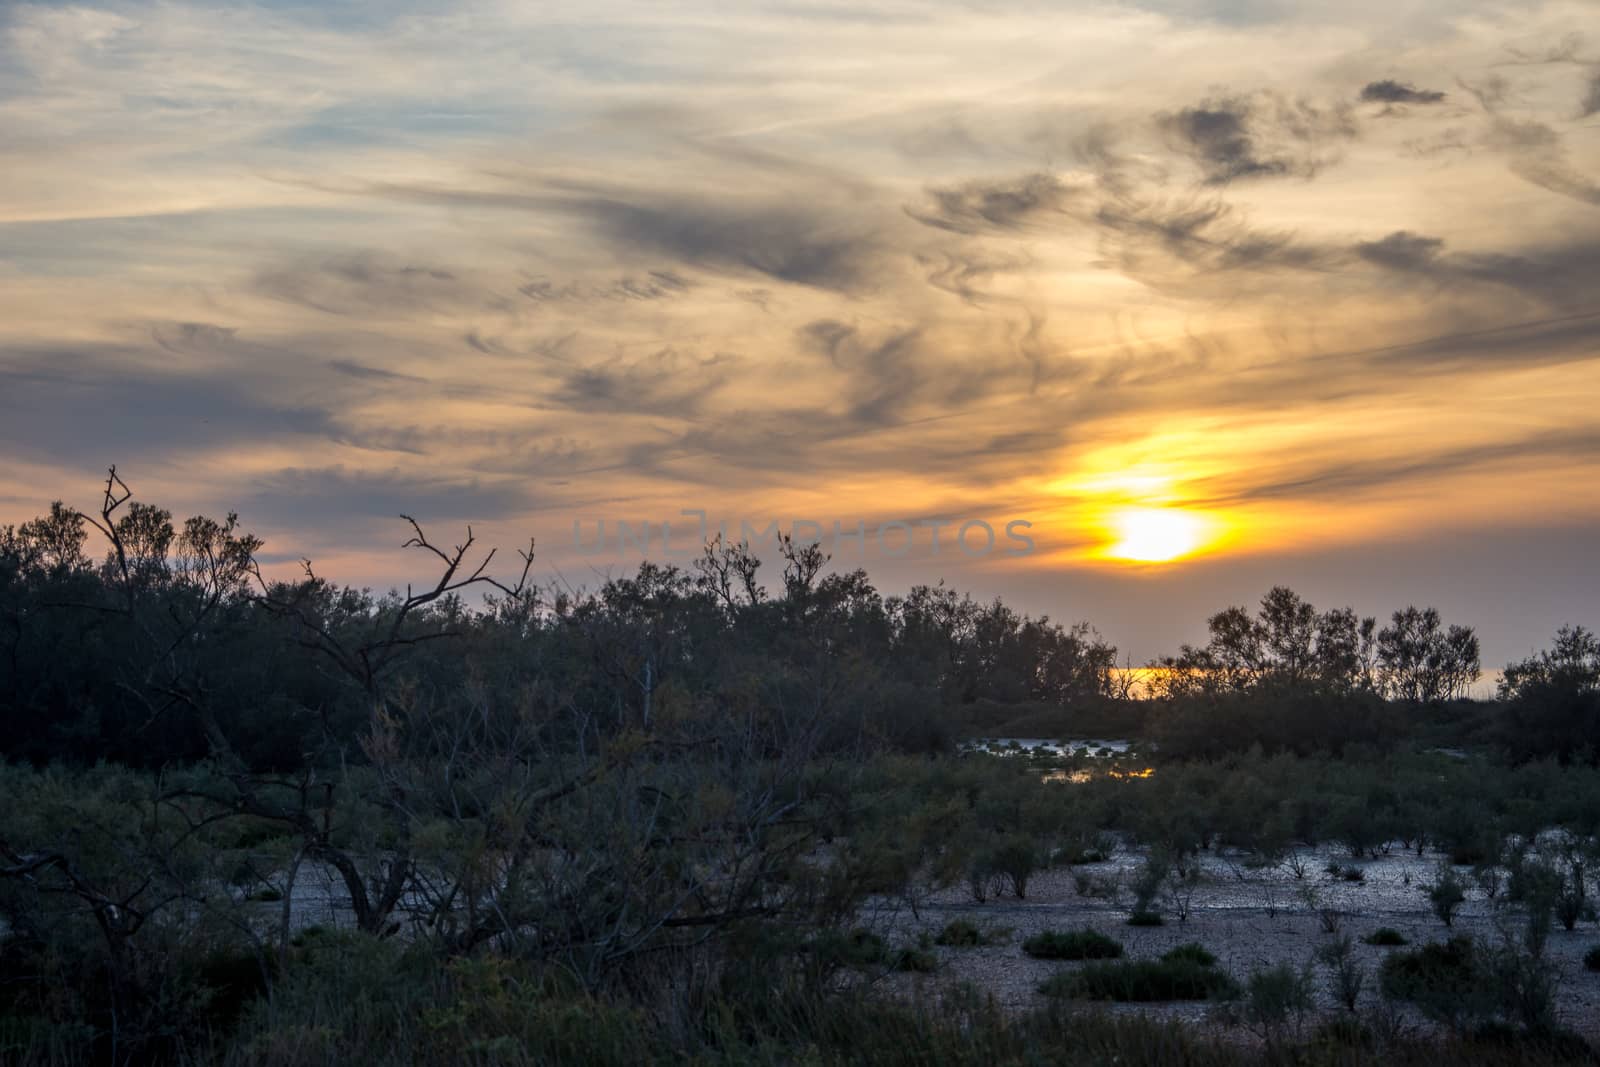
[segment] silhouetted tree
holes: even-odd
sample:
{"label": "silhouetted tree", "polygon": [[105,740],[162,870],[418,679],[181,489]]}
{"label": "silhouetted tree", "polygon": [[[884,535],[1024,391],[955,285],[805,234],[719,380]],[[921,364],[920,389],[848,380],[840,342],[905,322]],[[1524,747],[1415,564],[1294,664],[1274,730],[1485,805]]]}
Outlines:
{"label": "silhouetted tree", "polygon": [[1390,698],[1418,703],[1427,703],[1465,696],[1480,674],[1479,640],[1472,628],[1453,624],[1444,630],[1440,614],[1436,608],[1419,609],[1413,606],[1394,612],[1390,625],[1378,632],[1379,683]]}
{"label": "silhouetted tree", "polygon": [[1498,689],[1500,699],[1507,702],[1499,739],[1514,758],[1520,760],[1549,757],[1565,762],[1600,763],[1600,638],[1582,626],[1563,626],[1557,633],[1551,648],[1505,668]]}

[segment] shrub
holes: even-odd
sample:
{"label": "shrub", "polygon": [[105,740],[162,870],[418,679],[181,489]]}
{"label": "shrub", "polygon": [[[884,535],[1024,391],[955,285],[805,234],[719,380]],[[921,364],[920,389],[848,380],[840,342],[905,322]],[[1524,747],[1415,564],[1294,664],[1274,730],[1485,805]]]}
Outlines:
{"label": "shrub", "polygon": [[1136,910],[1130,914],[1127,921],[1128,925],[1139,927],[1158,927],[1164,925],[1164,919],[1158,912],[1145,910]]}
{"label": "shrub", "polygon": [[1080,930],[1066,932],[1048,931],[1029,937],[1023,944],[1023,951],[1034,958],[1072,960],[1099,959],[1111,959],[1121,957],[1124,947],[1115,940],[1095,930],[1085,928]]}
{"label": "shrub", "polygon": [[889,950],[884,938],[866,929],[855,929],[845,933],[825,932],[811,939],[807,948],[816,966],[824,970],[839,967],[864,969],[882,965],[889,960]]}
{"label": "shrub", "polygon": [[1527,951],[1508,938],[1503,945],[1481,954],[1478,968],[1484,1011],[1495,1013],[1508,1022],[1518,1024],[1530,1035],[1554,1030],[1557,969],[1537,951]]}
{"label": "shrub", "polygon": [[812,939],[809,948],[814,964],[825,971],[834,967],[870,970],[882,967],[893,970],[929,973],[937,969],[937,957],[925,949],[912,947],[892,949],[880,935],[865,929],[855,929],[843,934],[828,934]]}
{"label": "shrub", "polygon": [[1020,836],[1013,835],[1005,839],[990,853],[987,868],[1008,883],[1017,899],[1025,899],[1028,882],[1037,867],[1037,853],[1032,841]]}
{"label": "shrub", "polygon": [[1059,861],[1069,866],[1092,865],[1106,862],[1115,850],[1117,843],[1116,838],[1109,834],[1102,833],[1097,835],[1092,843],[1069,846],[1057,854]]}
{"label": "shrub", "polygon": [[1414,950],[1392,954],[1384,961],[1380,973],[1380,988],[1386,997],[1415,1004],[1426,1016],[1454,1026],[1473,1010],[1479,989],[1480,969],[1476,945],[1470,937],[1457,936],[1444,943],[1433,942]]}
{"label": "shrub", "polygon": [[996,876],[989,864],[989,857],[985,854],[972,859],[968,866],[967,873],[968,887],[973,900],[977,903],[985,903],[988,899],[991,883]]}
{"label": "shrub", "polygon": [[1587,897],[1585,872],[1581,861],[1574,860],[1569,863],[1569,870],[1561,875],[1555,903],[1555,914],[1567,931],[1573,931],[1581,918],[1594,918],[1594,910]]}
{"label": "shrub", "polygon": [[1583,958],[1583,962],[1586,969],[1592,971],[1600,972],[1600,945],[1596,945],[1588,950]]}
{"label": "shrub", "polygon": [[1187,960],[1164,960],[1112,961],[1089,963],[1080,970],[1061,973],[1046,981],[1039,989],[1047,996],[1123,1002],[1149,1002],[1183,1000],[1228,999],[1238,994],[1237,984],[1227,975],[1214,967]]}
{"label": "shrub", "polygon": [[1425,888],[1435,914],[1447,927],[1451,927],[1458,908],[1465,900],[1465,885],[1452,866],[1441,865],[1435,882]]}
{"label": "shrub", "polygon": [[1217,963],[1217,957],[1197,942],[1189,942],[1172,948],[1162,955],[1161,959],[1168,962],[1183,961],[1192,962],[1201,966],[1211,966]]}
{"label": "shrub", "polygon": [[1409,940],[1397,930],[1387,927],[1381,927],[1366,936],[1363,940],[1368,945],[1384,947],[1401,946],[1409,944]]}
{"label": "shrub", "polygon": [[858,929],[849,932],[840,946],[841,955],[847,963],[859,965],[869,965],[881,962],[886,958],[888,950],[886,943],[882,937],[868,930]]}
{"label": "shrub", "polygon": [[984,944],[984,938],[977,926],[964,920],[951,920],[935,938],[935,943],[943,946],[956,947],[974,947]]}
{"label": "shrub", "polygon": [[1476,966],[1476,947],[1471,937],[1455,936],[1443,943],[1431,942],[1411,951],[1392,954],[1385,961],[1382,968],[1382,986],[1386,994],[1397,999],[1413,999],[1416,993],[1424,989],[1449,987],[1464,989]]}
{"label": "shrub", "polygon": [[1328,968],[1334,988],[1342,1004],[1351,1012],[1355,1012],[1365,978],[1364,971],[1354,958],[1352,940],[1347,936],[1341,936],[1322,946],[1317,953],[1317,958]]}
{"label": "shrub", "polygon": [[1504,871],[1497,865],[1491,862],[1474,866],[1472,874],[1473,881],[1489,900],[1493,900],[1497,898],[1504,885],[1505,879]]}
{"label": "shrub", "polygon": [[1478,1054],[1487,1060],[1489,1053],[1500,1050],[1510,1054],[1511,1063],[1534,1062],[1552,1064],[1572,1063],[1589,1064],[1595,1061],[1594,1050],[1586,1039],[1579,1034],[1553,1026],[1533,1030],[1521,1029],[1503,1021],[1490,1021],[1475,1027],[1463,1044],[1464,1049],[1483,1050]]}
{"label": "shrub", "polygon": [[1246,1019],[1259,1028],[1269,1040],[1275,1040],[1292,1024],[1297,1031],[1305,1015],[1314,1006],[1313,993],[1314,984],[1309,968],[1298,970],[1286,963],[1251,974],[1246,987],[1244,1008]]}
{"label": "shrub", "polygon": [[1010,936],[1010,928],[992,927],[980,927],[968,921],[957,919],[947,924],[934,939],[935,944],[950,947],[974,947],[1004,943]]}
{"label": "shrub", "polygon": [[892,953],[890,961],[894,970],[903,972],[924,973],[932,973],[937,970],[938,960],[934,954],[925,950],[913,948],[905,948]]}
{"label": "shrub", "polygon": [[[1148,855],[1138,871],[1133,884],[1134,900],[1133,915],[1129,921],[1131,925],[1148,926],[1161,925],[1156,907],[1157,898],[1167,880],[1172,864],[1166,853],[1155,849]],[[1135,921],[1142,916],[1146,917],[1145,921]],[[1154,916],[1156,921],[1149,921],[1149,916]]]}
{"label": "shrub", "polygon": [[1192,910],[1193,899],[1202,879],[1198,863],[1185,866],[1173,866],[1169,872],[1162,896],[1171,913],[1177,917],[1180,923],[1186,923]]}
{"label": "shrub", "polygon": [[1332,1049],[1370,1050],[1377,1044],[1376,1037],[1370,1028],[1356,1016],[1342,1015],[1333,1018],[1319,1026],[1312,1036],[1311,1044]]}

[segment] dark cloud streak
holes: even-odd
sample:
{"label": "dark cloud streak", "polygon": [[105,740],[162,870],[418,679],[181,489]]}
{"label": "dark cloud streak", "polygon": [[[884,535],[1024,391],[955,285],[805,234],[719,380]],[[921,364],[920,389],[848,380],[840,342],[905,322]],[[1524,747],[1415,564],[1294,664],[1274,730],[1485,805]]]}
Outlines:
{"label": "dark cloud streak", "polygon": [[1385,79],[1366,84],[1359,95],[1362,102],[1373,102],[1389,104],[1418,104],[1425,105],[1443,102],[1447,98],[1443,91],[1419,89],[1409,84],[1390,79]]}
{"label": "dark cloud streak", "polygon": [[1157,123],[1179,149],[1198,163],[1205,184],[1219,186],[1240,180],[1288,176],[1311,177],[1329,160],[1327,152],[1334,144],[1356,136],[1355,122],[1343,107],[1321,108],[1302,100],[1291,101],[1276,94],[1262,93],[1215,97],[1196,105],[1158,116]]}

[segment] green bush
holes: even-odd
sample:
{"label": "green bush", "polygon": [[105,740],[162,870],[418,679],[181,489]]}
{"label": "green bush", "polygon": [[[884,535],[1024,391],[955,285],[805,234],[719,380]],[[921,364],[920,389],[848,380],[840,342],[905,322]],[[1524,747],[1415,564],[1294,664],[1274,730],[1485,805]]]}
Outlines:
{"label": "green bush", "polygon": [[1228,975],[1212,966],[1200,964],[1188,959],[1164,960],[1111,961],[1090,963],[1079,970],[1059,974],[1046,981],[1040,988],[1045,995],[1055,997],[1126,1002],[1149,1002],[1183,1000],[1223,1000],[1238,996],[1238,986]]}
{"label": "green bush", "polygon": [[1028,882],[1038,866],[1038,853],[1033,841],[1017,834],[1005,837],[989,851],[982,866],[992,877],[997,877],[1007,884],[1018,899],[1025,899]]}
{"label": "green bush", "polygon": [[1435,883],[1424,887],[1436,916],[1448,927],[1453,926],[1453,921],[1458,908],[1465,900],[1465,884],[1456,873],[1452,866],[1441,865]]}
{"label": "green bush", "polygon": [[1028,955],[1039,959],[1089,960],[1112,959],[1120,957],[1123,953],[1123,946],[1117,941],[1095,930],[1086,928],[1073,931],[1047,931],[1028,938],[1023,944],[1023,950]]}
{"label": "green bush", "polygon": [[1363,941],[1368,945],[1384,947],[1401,946],[1409,944],[1409,939],[1395,929],[1387,927],[1381,927],[1364,937]]}
{"label": "green bush", "polygon": [[1203,966],[1211,966],[1217,964],[1217,957],[1197,942],[1189,942],[1172,948],[1162,955],[1161,959],[1168,962],[1187,961]]}
{"label": "green bush", "polygon": [[880,935],[864,929],[855,929],[847,932],[827,931],[810,938],[803,946],[814,966],[824,972],[837,968],[867,969],[884,965],[892,962],[888,944]]}
{"label": "green bush", "polygon": [[914,948],[907,948],[894,951],[890,959],[894,970],[915,973],[932,973],[938,969],[938,958],[932,953],[925,950]]}
{"label": "green bush", "polygon": [[964,920],[951,920],[934,939],[937,945],[953,947],[976,947],[985,943],[982,933],[977,926]]}
{"label": "green bush", "polygon": [[1164,920],[1159,912],[1143,910],[1135,910],[1128,916],[1127,925],[1141,927],[1157,927],[1164,926]]}
{"label": "green bush", "polygon": [[1316,952],[1316,957],[1328,970],[1335,991],[1344,1007],[1352,1013],[1356,1011],[1365,979],[1365,971],[1355,959],[1352,939],[1347,935],[1342,935],[1323,944]]}
{"label": "green bush", "polygon": [[1292,1025],[1297,1026],[1314,1005],[1314,982],[1309,969],[1297,969],[1287,964],[1281,964],[1252,974],[1246,984],[1244,1006],[1246,1019],[1272,1039]]}
{"label": "green bush", "polygon": [[825,970],[831,967],[841,967],[866,970],[882,967],[897,971],[930,973],[937,969],[938,963],[936,956],[924,949],[912,947],[892,949],[880,935],[864,929],[854,929],[843,935],[833,934],[812,939],[809,947],[813,960]]}
{"label": "green bush", "polygon": [[1470,937],[1457,936],[1444,943],[1432,942],[1413,950],[1390,954],[1380,969],[1380,989],[1386,998],[1415,1004],[1426,1016],[1453,1026],[1477,1010],[1481,981],[1477,947]]}

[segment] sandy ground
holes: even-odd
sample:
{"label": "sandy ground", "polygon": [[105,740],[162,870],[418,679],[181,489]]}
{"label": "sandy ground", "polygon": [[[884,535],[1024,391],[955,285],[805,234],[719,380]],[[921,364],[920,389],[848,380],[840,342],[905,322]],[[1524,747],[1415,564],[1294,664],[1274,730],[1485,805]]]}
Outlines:
{"label": "sandy ground", "polygon": [[[1042,871],[1029,882],[1024,901],[1008,895],[975,904],[965,885],[942,890],[918,904],[916,915],[904,904],[882,903],[867,916],[870,925],[894,945],[914,944],[922,931],[934,937],[950,920],[963,919],[980,927],[1010,927],[1013,933],[1005,944],[972,948],[932,947],[941,964],[934,975],[897,975],[890,984],[907,994],[932,995],[943,985],[966,981],[992,993],[1000,1004],[1011,1009],[1036,1008],[1046,1001],[1036,988],[1050,975],[1080,964],[1033,959],[1022,953],[1021,942],[1036,932],[1090,927],[1121,941],[1127,958],[1152,958],[1179,944],[1197,940],[1219,958],[1219,965],[1242,982],[1254,971],[1282,963],[1302,966],[1333,936],[1324,930],[1318,911],[1325,907],[1340,910],[1340,933],[1351,935],[1366,976],[1361,1009],[1379,1004],[1377,971],[1385,955],[1399,950],[1365,945],[1360,939],[1381,926],[1393,927],[1417,945],[1463,932],[1496,943],[1503,935],[1501,923],[1520,931],[1520,914],[1496,907],[1473,887],[1449,930],[1434,916],[1422,886],[1432,880],[1441,857],[1397,853],[1375,860],[1353,861],[1339,848],[1303,852],[1306,870],[1303,881],[1285,867],[1256,871],[1242,866],[1242,857],[1203,855],[1203,881],[1192,897],[1189,920],[1181,922],[1168,911],[1164,927],[1131,927],[1126,922],[1131,893],[1124,887],[1119,904],[1078,894],[1069,869]],[[1600,974],[1583,968],[1584,951],[1600,942],[1600,928],[1589,922],[1568,933],[1557,925],[1549,939],[1548,955],[1560,970],[1558,1013],[1564,1026],[1600,1039]],[[1107,863],[1077,868],[1101,880],[1127,883],[1143,857],[1136,851],[1120,851]],[[1202,1022],[1213,1015],[1204,1002],[1121,1006],[1114,1008]],[[1317,965],[1318,1006],[1330,1014],[1341,1009],[1326,968]],[[1364,869],[1365,883],[1347,883],[1326,873],[1329,860]]]}

